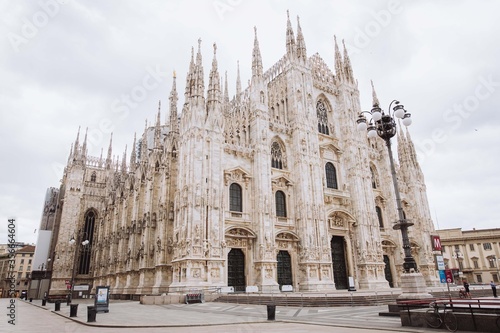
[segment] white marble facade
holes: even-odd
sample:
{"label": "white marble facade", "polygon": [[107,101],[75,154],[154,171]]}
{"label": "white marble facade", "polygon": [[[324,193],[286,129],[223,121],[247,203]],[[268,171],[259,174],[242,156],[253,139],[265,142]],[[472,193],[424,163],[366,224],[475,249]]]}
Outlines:
{"label": "white marble facade", "polygon": [[[335,41],[334,73],[318,53],[307,57],[305,40],[298,23],[296,37],[289,19],[286,31],[286,54],[264,73],[256,31],[252,59],[252,77],[247,88],[242,89],[238,71],[235,97],[229,99],[227,77],[222,84],[217,64],[215,49],[206,89],[200,49],[191,57],[182,108],[179,113],[175,76],[170,96],[167,120],[162,123],[159,109],[155,126],[145,128],[144,132],[134,143],[129,159],[125,152],[121,161],[113,160],[111,143],[106,157],[95,158],[86,154],[86,135],[81,144],[79,135],[74,144],[63,176],[55,251],[60,258],[54,265],[51,294],[66,294],[66,283],[74,274],[75,284],[110,285],[112,294],[137,295],[181,291],[232,285],[256,286],[263,291],[277,291],[280,284],[291,284],[296,291],[323,291],[347,288],[347,277],[353,277],[356,289],[379,289],[399,286],[403,260],[400,232],[391,228],[397,217],[387,150],[382,139],[368,139],[365,134],[356,131],[356,119],[361,109],[358,89],[347,51],[340,52]],[[435,233],[429,210],[424,180],[409,133],[401,128],[398,134],[398,178],[405,216],[416,224],[409,231],[413,254],[429,286],[437,283],[429,235]],[[91,243],[85,247],[67,244],[72,237],[79,241],[87,238]],[[332,265],[332,240],[336,250]],[[227,259],[231,254],[239,258],[234,262]],[[244,271],[237,271],[242,262]]]}

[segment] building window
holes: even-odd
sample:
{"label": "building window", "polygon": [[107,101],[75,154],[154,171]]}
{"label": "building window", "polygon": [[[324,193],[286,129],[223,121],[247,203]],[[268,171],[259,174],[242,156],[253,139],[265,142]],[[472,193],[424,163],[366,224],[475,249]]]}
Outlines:
{"label": "building window", "polygon": [[31,271],[31,266],[28,266],[27,269],[27,271]]}
{"label": "building window", "polygon": [[486,250],[492,250],[492,246],[491,243],[483,243],[483,249]]}
{"label": "building window", "polygon": [[329,162],[325,165],[326,180],[327,182],[327,188],[338,189],[338,185],[337,180],[336,170],[333,164]]}
{"label": "building window", "polygon": [[[86,245],[81,247],[80,254],[78,270],[78,274],[89,274],[90,270],[91,257],[92,253],[93,235],[94,228],[96,217],[95,212],[91,210],[86,213],[85,218],[85,222],[83,232],[83,240],[87,240],[90,242]],[[75,245],[80,246],[80,243]]]}
{"label": "building window", "polygon": [[492,273],[492,278],[495,283],[498,283],[499,282],[499,278],[497,273]]}
{"label": "building window", "polygon": [[474,268],[477,269],[479,268],[478,260],[476,259],[474,259],[473,262]]}
{"label": "building window", "polygon": [[496,259],[493,257],[489,257],[491,258],[488,258],[489,263],[489,267],[491,268],[495,268],[496,267],[495,262]]}
{"label": "building window", "polygon": [[475,251],[475,248],[473,243],[470,243],[469,245],[470,251]]}
{"label": "building window", "polygon": [[378,206],[376,206],[376,212],[379,224],[379,228],[382,229],[384,228],[383,218],[382,215],[382,211],[380,207]]}
{"label": "building window", "polygon": [[272,146],[271,147],[271,164],[272,168],[281,169],[286,168],[286,165],[281,146],[278,142],[273,142]]}
{"label": "building window", "polygon": [[318,132],[326,135],[329,135],[328,119],[327,115],[327,111],[323,101],[319,100],[316,107],[317,108],[318,126]]}
{"label": "building window", "polygon": [[372,188],[375,189],[378,187],[378,179],[376,175],[376,173],[373,167],[370,167],[371,177],[372,184]]}
{"label": "building window", "polygon": [[442,248],[442,252],[444,253],[447,251],[445,249],[447,248],[443,245]]}
{"label": "building window", "polygon": [[21,259],[20,264],[24,264],[24,259]]}
{"label": "building window", "polygon": [[454,245],[455,252],[456,251],[460,251],[460,249],[459,245]]}
{"label": "building window", "polygon": [[23,271],[24,270],[24,266],[22,264],[19,268],[20,271]]}
{"label": "building window", "polygon": [[91,175],[91,182],[96,182],[96,172],[94,171]]}
{"label": "building window", "polygon": [[277,191],[275,195],[276,207],[276,215],[279,217],[285,217],[287,216],[286,211],[286,201],[285,194],[281,191]]}
{"label": "building window", "polygon": [[31,264],[32,263],[32,259],[29,259],[28,264]]}
{"label": "building window", "polygon": [[242,212],[242,189],[240,185],[236,183],[234,183],[230,185],[230,211]]}
{"label": "building window", "polygon": [[477,274],[476,277],[476,279],[478,283],[482,283],[483,282],[481,274]]}

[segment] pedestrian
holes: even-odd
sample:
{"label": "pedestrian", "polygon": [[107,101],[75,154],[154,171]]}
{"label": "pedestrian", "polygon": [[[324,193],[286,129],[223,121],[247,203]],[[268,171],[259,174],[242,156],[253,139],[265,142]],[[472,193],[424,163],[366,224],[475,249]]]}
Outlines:
{"label": "pedestrian", "polygon": [[469,286],[469,283],[465,280],[464,279],[463,284],[465,291],[465,297],[467,298],[471,298]]}
{"label": "pedestrian", "polygon": [[491,286],[493,293],[494,297],[496,298],[498,297],[497,294],[496,286],[494,282],[492,281],[491,280],[490,285]]}

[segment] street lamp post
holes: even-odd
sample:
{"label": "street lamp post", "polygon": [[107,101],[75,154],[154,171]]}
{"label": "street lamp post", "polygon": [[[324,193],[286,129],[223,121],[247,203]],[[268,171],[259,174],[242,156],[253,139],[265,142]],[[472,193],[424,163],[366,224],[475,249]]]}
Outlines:
{"label": "street lamp post", "polygon": [[[73,263],[71,280],[70,281],[70,286],[71,284],[70,291],[68,297],[67,303],[68,305],[72,302],[72,298],[74,290],[74,286],[76,273],[76,265],[80,248],[80,240],[81,240],[82,236],[81,229],[77,234],[77,240],[75,240],[74,236],[69,240],[69,244],[72,246],[76,243],[75,253]],[[85,246],[89,244],[89,240],[84,240],[81,244],[83,246]]]}
{"label": "street lamp post", "polygon": [[[401,203],[401,199],[396,174],[391,144],[391,139],[397,134],[396,119],[400,119],[404,126],[409,126],[412,122],[411,115],[398,100],[394,100],[390,103],[387,114],[379,107],[378,100],[374,92],[374,101],[372,111],[362,111],[357,120],[357,129],[360,131],[367,131],[368,138],[376,138],[378,136],[384,140],[388,150],[393,185],[396,199],[396,203],[398,215],[398,220],[392,228],[401,231],[404,254],[403,272],[401,284],[403,293],[401,298],[423,298],[430,296],[426,291],[425,281],[422,274],[418,270],[417,264],[411,253],[411,246],[408,235],[408,228],[415,224],[406,218]],[[365,113],[372,117],[368,120],[364,115]]]}

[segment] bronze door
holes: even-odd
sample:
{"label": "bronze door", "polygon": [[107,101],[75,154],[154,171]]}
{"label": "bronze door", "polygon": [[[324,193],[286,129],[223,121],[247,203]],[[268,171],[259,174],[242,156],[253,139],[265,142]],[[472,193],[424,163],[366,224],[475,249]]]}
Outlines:
{"label": "bronze door", "polygon": [[228,254],[228,286],[233,286],[235,291],[246,291],[245,270],[245,255],[241,249],[232,249]]}
{"label": "bronze door", "polygon": [[279,251],[278,255],[277,256],[277,267],[278,279],[278,283],[281,289],[282,284],[283,285],[292,285],[292,278],[291,259],[289,254],[288,251]]}
{"label": "bronze door", "polygon": [[386,255],[383,256],[385,265],[384,271],[386,280],[388,281],[389,285],[391,288],[394,287],[393,284],[392,271],[391,273],[390,261],[389,257]]}
{"label": "bronze door", "polygon": [[344,244],[344,238],[339,236],[333,236],[331,242],[332,260],[334,279],[335,284],[337,289],[348,289],[348,281],[346,264]]}

